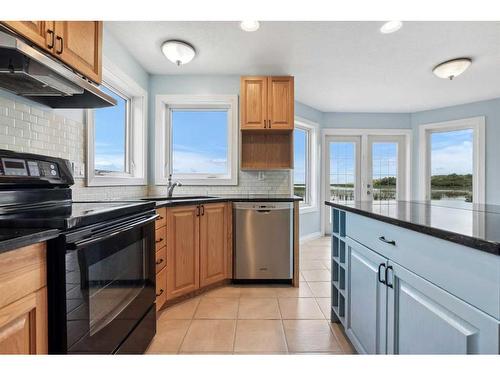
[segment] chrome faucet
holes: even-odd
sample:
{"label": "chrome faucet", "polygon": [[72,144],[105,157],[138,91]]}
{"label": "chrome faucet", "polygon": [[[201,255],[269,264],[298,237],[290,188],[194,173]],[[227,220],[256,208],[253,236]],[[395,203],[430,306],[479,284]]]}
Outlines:
{"label": "chrome faucet", "polygon": [[172,197],[174,188],[178,186],[182,186],[182,184],[181,183],[176,181],[177,182],[172,183],[172,174],[170,174],[168,178],[167,195],[168,198]]}

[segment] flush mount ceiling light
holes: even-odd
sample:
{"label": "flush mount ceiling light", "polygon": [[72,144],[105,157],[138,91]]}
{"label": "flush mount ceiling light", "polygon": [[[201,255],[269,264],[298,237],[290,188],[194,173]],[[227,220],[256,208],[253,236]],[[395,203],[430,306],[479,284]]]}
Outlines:
{"label": "flush mount ceiling light", "polygon": [[401,21],[388,21],[381,26],[380,31],[381,33],[386,34],[392,33],[398,31],[402,26],[403,25]]}
{"label": "flush mount ceiling light", "polygon": [[433,68],[433,72],[436,76],[440,78],[452,80],[456,77],[461,74],[471,65],[472,61],[470,58],[458,58],[456,59],[452,59],[439,64]]}
{"label": "flush mount ceiling light", "polygon": [[260,25],[259,21],[241,21],[240,26],[241,29],[248,32],[253,32],[259,29]]}
{"label": "flush mount ceiling light", "polygon": [[179,66],[189,63],[195,56],[196,52],[193,46],[188,43],[182,41],[176,40],[168,40],[163,43],[161,47],[162,52],[166,56],[168,60],[175,64]]}

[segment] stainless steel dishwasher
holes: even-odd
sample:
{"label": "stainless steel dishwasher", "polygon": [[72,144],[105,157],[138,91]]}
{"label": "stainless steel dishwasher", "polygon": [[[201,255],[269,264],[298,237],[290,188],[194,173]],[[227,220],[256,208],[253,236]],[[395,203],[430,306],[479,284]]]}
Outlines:
{"label": "stainless steel dishwasher", "polygon": [[234,265],[234,280],[291,280],[293,272],[293,203],[285,202],[261,202],[241,203],[235,202],[233,206],[234,230],[234,246],[235,250]]}

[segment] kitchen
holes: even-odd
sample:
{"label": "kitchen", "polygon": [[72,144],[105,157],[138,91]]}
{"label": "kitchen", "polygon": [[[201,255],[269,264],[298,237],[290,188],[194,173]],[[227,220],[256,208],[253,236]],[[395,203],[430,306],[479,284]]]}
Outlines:
{"label": "kitchen", "polygon": [[[498,59],[499,22],[335,21],[314,22],[232,21],[17,21],[0,21],[0,353],[11,354],[330,354],[500,354],[500,257],[498,173],[495,167],[500,97],[495,69]],[[426,43],[414,45],[418,37]]]}

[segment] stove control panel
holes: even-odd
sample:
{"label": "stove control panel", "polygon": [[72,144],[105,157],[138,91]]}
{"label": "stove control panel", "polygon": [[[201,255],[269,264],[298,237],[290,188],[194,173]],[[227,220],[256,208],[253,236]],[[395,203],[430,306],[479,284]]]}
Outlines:
{"label": "stove control panel", "polygon": [[60,178],[59,169],[57,163],[54,162],[35,160],[1,157],[0,160],[0,175],[12,177],[43,177],[52,179],[56,179]]}

